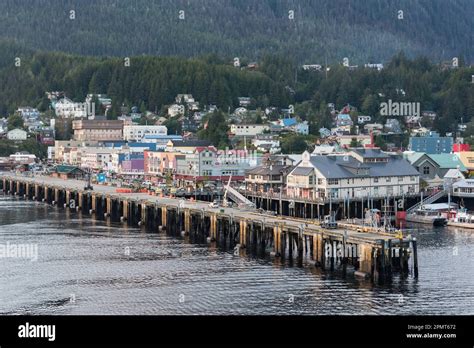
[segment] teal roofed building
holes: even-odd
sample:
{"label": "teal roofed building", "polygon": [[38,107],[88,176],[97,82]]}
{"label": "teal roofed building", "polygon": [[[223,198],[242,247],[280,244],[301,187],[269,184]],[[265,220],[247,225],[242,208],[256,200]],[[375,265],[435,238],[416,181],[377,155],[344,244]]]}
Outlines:
{"label": "teal roofed building", "polygon": [[431,186],[442,184],[443,179],[450,169],[458,169],[461,173],[466,173],[467,169],[456,154],[438,154],[416,153],[412,153],[405,157],[419,173],[421,178],[427,182]]}

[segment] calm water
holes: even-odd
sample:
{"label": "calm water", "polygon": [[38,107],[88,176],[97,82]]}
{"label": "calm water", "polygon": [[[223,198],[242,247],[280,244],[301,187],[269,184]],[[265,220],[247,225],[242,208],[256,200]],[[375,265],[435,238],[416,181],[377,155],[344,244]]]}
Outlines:
{"label": "calm water", "polygon": [[419,280],[395,278],[391,286],[373,286],[370,282],[325,273],[310,265],[299,267],[279,264],[272,260],[237,256],[205,245],[191,244],[185,240],[160,234],[146,233],[139,229],[121,227],[48,206],[42,203],[23,201],[0,195],[0,244],[32,244],[38,246],[38,261],[21,258],[0,258],[0,314],[217,314],[249,315],[254,314],[282,315],[293,314],[474,314],[474,231],[445,228],[415,232],[419,246]]}

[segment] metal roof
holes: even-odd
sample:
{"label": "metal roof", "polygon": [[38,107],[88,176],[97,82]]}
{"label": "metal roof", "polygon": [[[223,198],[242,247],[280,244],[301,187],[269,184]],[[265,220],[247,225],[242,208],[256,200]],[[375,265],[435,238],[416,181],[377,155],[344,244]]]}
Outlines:
{"label": "metal roof", "polygon": [[[419,176],[418,170],[411,166],[409,162],[399,156],[391,156],[387,162],[367,163],[362,163],[353,157],[349,156],[325,155],[327,156],[311,156],[310,160],[313,166],[326,178],[349,178],[365,176],[374,177],[401,176]],[[364,173],[365,174],[355,174],[346,168],[348,167],[357,168],[360,163],[360,168],[368,168],[368,174]]]}

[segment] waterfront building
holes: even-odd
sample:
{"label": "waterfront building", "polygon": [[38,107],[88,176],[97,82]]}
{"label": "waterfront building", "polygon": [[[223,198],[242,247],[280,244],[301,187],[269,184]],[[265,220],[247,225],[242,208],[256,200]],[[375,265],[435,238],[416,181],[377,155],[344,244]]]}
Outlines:
{"label": "waterfront building", "polygon": [[78,148],[77,151],[80,152],[80,168],[89,168],[93,170],[111,170],[112,156],[120,151],[119,149],[104,147],[87,147],[83,148]]}
{"label": "waterfront building", "polygon": [[94,141],[89,141],[83,142],[85,141],[67,140],[57,140],[56,139],[53,154],[54,152],[54,157],[53,159],[58,162],[63,162],[64,154],[64,152],[71,148],[84,147],[97,146],[98,142]]}
{"label": "waterfront building", "polygon": [[379,149],[372,149],[356,148],[347,153],[335,155],[311,155],[305,152],[301,161],[287,176],[287,191],[289,195],[307,199],[330,198],[337,200],[372,197],[372,198],[395,197],[406,195],[415,195],[419,193],[419,173],[401,156],[384,153]]}
{"label": "waterfront building", "polygon": [[456,169],[462,172],[467,172],[467,169],[459,158],[453,154],[431,154],[416,152],[405,152],[404,156],[419,173],[421,178],[427,182],[429,186],[437,186],[443,183],[443,179],[449,170]]}
{"label": "waterfront building", "polygon": [[246,190],[253,192],[257,192],[266,193],[266,192],[275,193],[282,192],[284,187],[286,184],[286,178],[288,174],[294,167],[294,160],[293,160],[287,156],[270,156],[263,159],[261,165],[246,170],[245,177]]}
{"label": "waterfront building", "polygon": [[54,167],[52,174],[53,177],[57,177],[63,179],[74,179],[78,180],[82,179],[86,176],[86,172],[82,169],[76,166],[68,165],[58,165]]}

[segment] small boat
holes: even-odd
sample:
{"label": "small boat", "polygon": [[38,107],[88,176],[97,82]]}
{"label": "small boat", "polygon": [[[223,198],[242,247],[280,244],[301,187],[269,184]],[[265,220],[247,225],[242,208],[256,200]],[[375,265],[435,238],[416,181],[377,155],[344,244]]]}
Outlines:
{"label": "small boat", "polygon": [[433,209],[420,208],[414,212],[406,215],[406,221],[419,223],[430,224],[434,226],[444,226],[447,224],[447,220],[442,214],[439,210]]}
{"label": "small boat", "polygon": [[449,219],[447,225],[449,226],[453,226],[457,227],[474,229],[474,215],[468,213],[466,208],[460,208],[455,213],[453,218]]}

